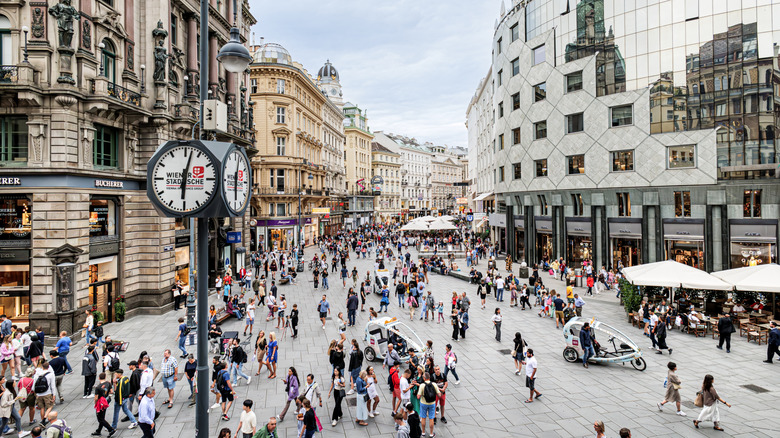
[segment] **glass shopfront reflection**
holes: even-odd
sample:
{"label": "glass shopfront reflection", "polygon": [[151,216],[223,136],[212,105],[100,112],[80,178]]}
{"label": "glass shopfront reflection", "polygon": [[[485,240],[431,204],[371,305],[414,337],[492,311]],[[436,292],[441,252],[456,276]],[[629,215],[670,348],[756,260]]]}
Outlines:
{"label": "glass shopfront reflection", "polygon": [[666,254],[666,259],[676,261],[700,269],[704,269],[704,220],[677,220],[669,219],[664,221],[664,235]]}
{"label": "glass shopfront reflection", "polygon": [[591,235],[592,227],[590,219],[582,220],[571,218],[567,218],[566,224],[567,236],[567,244],[566,259],[570,266],[577,267],[581,266],[583,262],[592,258],[592,239]]}
{"label": "glass shopfront reflection", "polygon": [[735,219],[730,221],[730,267],[734,268],[764,264],[777,262],[777,220],[749,219]]}

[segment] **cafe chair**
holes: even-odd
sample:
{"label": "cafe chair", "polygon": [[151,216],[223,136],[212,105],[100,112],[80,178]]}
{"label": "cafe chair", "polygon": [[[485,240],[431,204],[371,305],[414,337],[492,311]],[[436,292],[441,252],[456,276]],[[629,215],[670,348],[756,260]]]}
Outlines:
{"label": "cafe chair", "polygon": [[741,318],[743,319],[739,319],[739,332],[741,337],[746,335],[748,331],[748,327],[750,324],[750,319],[748,318]]}
{"label": "cafe chair", "polygon": [[689,322],[688,333],[692,333],[697,337],[701,336],[705,336],[705,332],[706,326],[703,324],[699,323],[699,324],[691,322]]}
{"label": "cafe chair", "polygon": [[764,343],[768,343],[768,330],[763,329],[757,325],[751,324],[748,331],[747,336],[747,341],[756,340],[760,346],[763,340]]}

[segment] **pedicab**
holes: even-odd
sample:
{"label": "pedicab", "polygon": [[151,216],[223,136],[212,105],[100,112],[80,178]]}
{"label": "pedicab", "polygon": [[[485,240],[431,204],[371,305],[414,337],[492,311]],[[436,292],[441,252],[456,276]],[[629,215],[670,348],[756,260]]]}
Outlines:
{"label": "pedicab", "polygon": [[[646,362],[642,357],[641,348],[627,336],[615,328],[597,320],[580,317],[574,317],[566,323],[563,329],[563,334],[568,346],[563,351],[563,356],[565,360],[572,363],[579,361],[584,352],[579,344],[579,336],[582,326],[586,323],[590,323],[594,347],[596,354],[588,359],[588,363],[603,364],[620,363],[624,365],[628,362],[637,370],[642,371],[646,370]],[[599,343],[600,339],[604,344]]]}
{"label": "pedicab", "polygon": [[369,362],[378,359],[384,360],[387,350],[388,341],[393,344],[402,361],[406,361],[409,357],[408,351],[413,348],[418,354],[423,352],[422,346],[424,345],[418,335],[407,325],[394,317],[381,317],[368,322],[365,328],[365,337],[366,345],[364,351],[364,357]]}
{"label": "pedicab", "polygon": [[381,295],[383,288],[388,285],[391,276],[391,272],[386,269],[376,269],[375,273],[373,285],[373,293]]}

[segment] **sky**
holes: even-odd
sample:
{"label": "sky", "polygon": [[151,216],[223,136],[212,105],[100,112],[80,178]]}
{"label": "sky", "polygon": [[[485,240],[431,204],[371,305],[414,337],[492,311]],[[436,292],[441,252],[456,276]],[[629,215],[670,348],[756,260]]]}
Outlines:
{"label": "sky", "polygon": [[285,1],[249,0],[251,12],[259,22],[252,29],[256,45],[263,36],[265,41],[279,43],[316,78],[317,72],[328,58],[339,73],[345,102],[349,101],[368,111],[370,130],[411,136],[422,142],[467,147],[466,111],[470,100],[490,66],[490,49],[494,23],[499,14],[501,0],[289,0]]}

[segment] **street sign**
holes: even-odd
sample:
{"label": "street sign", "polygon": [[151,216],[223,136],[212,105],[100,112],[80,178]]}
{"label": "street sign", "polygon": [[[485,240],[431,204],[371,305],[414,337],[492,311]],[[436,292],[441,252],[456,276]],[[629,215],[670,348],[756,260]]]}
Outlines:
{"label": "street sign", "polygon": [[163,247],[163,251],[165,252],[172,251],[174,249],[174,245],[167,245]]}
{"label": "street sign", "polygon": [[315,214],[326,214],[326,215],[330,213],[330,208],[328,207],[314,207],[316,208],[312,208],[312,213]]}
{"label": "street sign", "polygon": [[474,216],[472,214],[468,214],[466,215],[466,219],[468,222],[472,222],[474,220]]}
{"label": "street sign", "polygon": [[464,197],[458,197],[460,198],[456,198],[456,204],[468,204],[468,198]]}
{"label": "street sign", "polygon": [[241,243],[241,232],[228,232],[227,235],[227,243],[233,244],[237,243]]}

